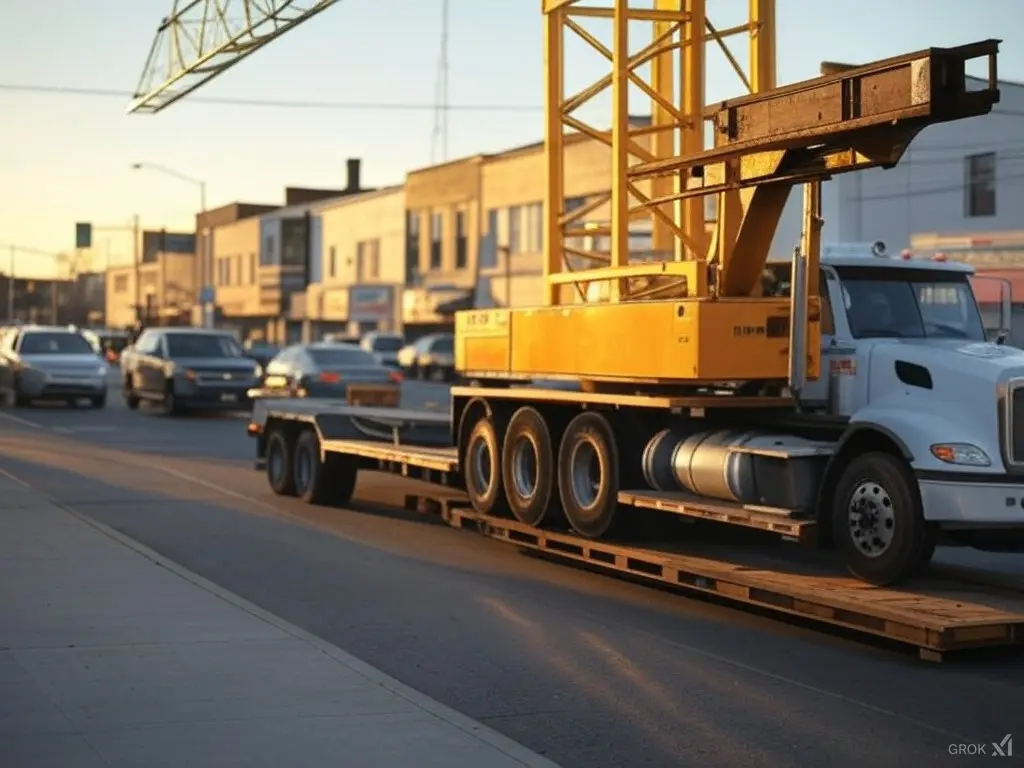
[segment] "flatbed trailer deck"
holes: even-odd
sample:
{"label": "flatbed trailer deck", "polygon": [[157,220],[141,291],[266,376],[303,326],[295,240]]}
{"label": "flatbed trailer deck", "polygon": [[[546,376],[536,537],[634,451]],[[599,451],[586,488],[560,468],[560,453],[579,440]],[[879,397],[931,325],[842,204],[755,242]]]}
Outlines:
{"label": "flatbed trailer deck", "polygon": [[[526,550],[671,587],[724,598],[730,602],[898,642],[916,648],[922,659],[937,661],[952,651],[1024,645],[1024,587],[988,582],[982,577],[967,579],[939,573],[896,589],[874,587],[843,574],[833,563],[825,563],[810,550],[795,548],[806,557],[782,558],[747,549],[723,549],[720,544],[690,538],[677,544],[590,540],[562,530],[542,530],[511,519],[476,513],[462,491],[457,452],[450,444],[450,423],[445,415],[384,408],[376,409],[293,400],[261,404],[248,430],[261,441],[256,467],[263,468],[267,433],[275,429],[315,433],[325,467],[330,458],[351,470],[351,488],[358,470],[381,471],[432,483],[437,491],[407,494],[407,507],[439,513],[451,527],[473,529]],[[619,503],[652,509],[670,503],[685,518],[723,523],[730,510],[703,501],[692,505],[653,491],[622,491]],[[770,520],[744,526],[779,533],[784,521]],[[787,538],[803,542],[807,533],[795,528]],[[415,436],[415,445],[404,442]]]}

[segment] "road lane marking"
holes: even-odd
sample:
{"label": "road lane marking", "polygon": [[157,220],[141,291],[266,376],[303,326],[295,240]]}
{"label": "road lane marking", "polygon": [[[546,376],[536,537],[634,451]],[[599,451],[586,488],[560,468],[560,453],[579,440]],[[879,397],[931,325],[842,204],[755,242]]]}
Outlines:
{"label": "road lane marking", "polygon": [[35,429],[48,429],[45,425],[7,413],[0,412],[0,418],[25,426]]}

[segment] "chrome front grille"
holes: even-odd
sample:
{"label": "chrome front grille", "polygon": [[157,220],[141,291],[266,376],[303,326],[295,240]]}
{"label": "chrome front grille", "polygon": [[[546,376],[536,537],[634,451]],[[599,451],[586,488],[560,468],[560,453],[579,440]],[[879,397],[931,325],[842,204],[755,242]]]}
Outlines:
{"label": "chrome front grille", "polygon": [[205,371],[197,373],[197,381],[210,384],[224,384],[235,383],[248,380],[250,377],[241,372],[218,372]]}
{"label": "chrome front grille", "polygon": [[1007,457],[1011,464],[1024,465],[1024,378],[1010,380],[1007,385],[1007,393],[1004,435]]}

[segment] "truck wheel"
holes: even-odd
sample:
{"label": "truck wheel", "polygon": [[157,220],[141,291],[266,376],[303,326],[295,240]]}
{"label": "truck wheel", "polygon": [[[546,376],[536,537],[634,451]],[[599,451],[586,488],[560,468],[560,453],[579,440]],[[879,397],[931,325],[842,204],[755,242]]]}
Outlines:
{"label": "truck wheel", "polygon": [[561,442],[558,458],[558,485],[562,508],[571,527],[585,538],[597,539],[609,532],[615,524],[619,508],[617,497],[619,486],[619,461],[615,437],[607,420],[598,412],[585,412],[575,417],[566,429]]}
{"label": "truck wheel", "polygon": [[355,458],[339,455],[328,455],[323,462],[320,458],[320,447],[316,432],[308,429],[302,432],[296,442],[293,457],[293,474],[296,495],[307,503],[321,505],[342,505],[350,501],[356,483],[358,467]]}
{"label": "truck wheel", "polygon": [[904,462],[889,453],[875,452],[862,455],[852,460],[843,473],[838,483],[833,508],[833,534],[837,548],[851,573],[863,581],[878,586],[891,585],[910,577],[926,565],[934,545],[931,531],[923,517],[920,500],[913,478]]}
{"label": "truck wheel", "polygon": [[555,486],[556,466],[550,432],[541,414],[533,407],[523,407],[516,411],[509,423],[503,443],[502,454],[502,479],[507,501],[513,516],[522,523],[540,527],[558,511],[552,503]]}
{"label": "truck wheel", "polygon": [[509,512],[508,505],[502,486],[501,455],[501,441],[492,417],[482,417],[474,425],[467,440],[464,459],[465,465],[464,474],[467,493],[470,502],[476,512],[483,515],[504,516]]}
{"label": "truck wheel", "polygon": [[279,429],[275,429],[267,439],[266,456],[266,470],[269,484],[271,489],[275,494],[285,496],[295,495],[296,490],[291,446],[285,434]]}

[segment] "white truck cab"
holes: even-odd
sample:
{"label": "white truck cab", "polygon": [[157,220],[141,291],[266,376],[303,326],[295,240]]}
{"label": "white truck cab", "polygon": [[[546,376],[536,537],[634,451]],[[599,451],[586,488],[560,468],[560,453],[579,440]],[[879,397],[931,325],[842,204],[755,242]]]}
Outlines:
{"label": "white truck cab", "polygon": [[[929,559],[937,538],[993,551],[1024,551],[1024,351],[1002,343],[1009,331],[1009,295],[1006,291],[999,339],[988,339],[970,281],[974,269],[967,264],[888,255],[880,244],[863,248],[823,248],[820,263],[822,305],[822,354],[820,379],[804,383],[800,400],[807,410],[848,419],[848,426],[836,450],[835,474],[826,478],[823,490],[850,498],[849,520],[875,519],[859,539],[856,530],[847,545],[857,547],[864,560],[883,558],[899,537],[911,535],[892,518],[894,506],[920,507],[922,543],[904,546],[903,561],[913,547],[923,547],[920,558]],[[863,465],[856,453],[901,455],[903,461],[882,461],[869,471],[853,469]],[[878,576],[867,580],[896,581],[880,561]],[[919,498],[897,499],[902,487],[915,488]]]}

